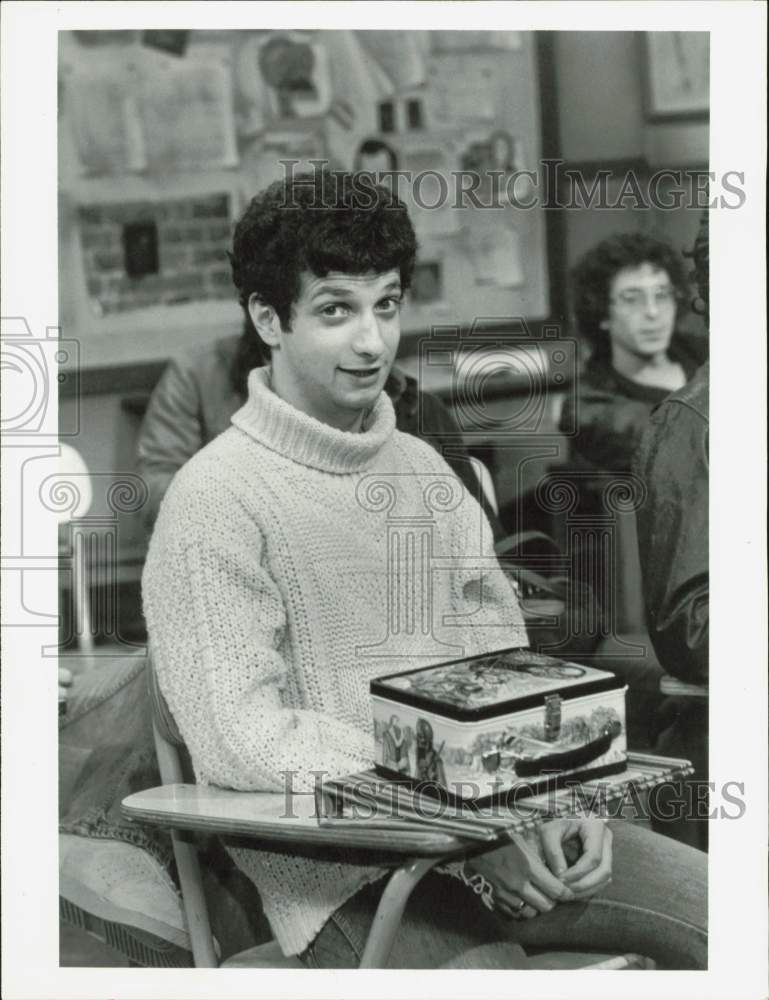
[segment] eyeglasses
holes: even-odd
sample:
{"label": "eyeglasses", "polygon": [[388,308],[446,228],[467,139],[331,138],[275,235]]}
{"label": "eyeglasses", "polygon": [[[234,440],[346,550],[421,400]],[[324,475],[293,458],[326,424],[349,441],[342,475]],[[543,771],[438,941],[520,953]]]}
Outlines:
{"label": "eyeglasses", "polygon": [[655,307],[669,307],[675,304],[678,294],[675,288],[670,286],[649,290],[641,289],[628,289],[620,292],[609,300],[615,305],[633,311],[638,311],[646,308],[650,299]]}

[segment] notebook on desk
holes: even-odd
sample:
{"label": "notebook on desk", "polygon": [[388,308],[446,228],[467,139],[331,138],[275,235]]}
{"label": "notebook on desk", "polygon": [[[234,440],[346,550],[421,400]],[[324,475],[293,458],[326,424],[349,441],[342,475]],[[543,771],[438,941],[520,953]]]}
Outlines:
{"label": "notebook on desk", "polygon": [[317,792],[316,811],[320,825],[362,825],[381,829],[384,843],[389,831],[396,829],[416,829],[427,826],[468,840],[490,842],[505,832],[521,833],[546,819],[562,816],[589,815],[638,818],[638,811],[643,810],[642,793],[662,784],[681,780],[694,772],[691,763],[683,759],[629,753],[627,769],[623,772],[584,782],[577,782],[505,805],[499,803],[478,807],[470,801],[450,802],[419,791],[418,786],[387,780],[372,770],[324,781]]}

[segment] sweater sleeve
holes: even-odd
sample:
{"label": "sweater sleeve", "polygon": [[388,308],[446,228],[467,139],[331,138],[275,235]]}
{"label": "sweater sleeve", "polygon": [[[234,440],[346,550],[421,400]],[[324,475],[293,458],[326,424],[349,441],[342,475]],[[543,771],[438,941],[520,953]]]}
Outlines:
{"label": "sweater sleeve", "polygon": [[233,499],[223,504],[221,484],[192,492],[175,482],[161,511],[152,540],[143,579],[144,609],[161,687],[189,750],[199,780],[237,789],[281,791],[289,785],[299,792],[313,789],[315,771],[336,775],[372,766],[374,737],[351,721],[287,704],[288,668],[284,653],[287,617],[284,598],[265,566],[265,540],[252,520]]}
{"label": "sweater sleeve", "polygon": [[444,616],[444,624],[460,629],[462,644],[466,651],[464,655],[472,655],[510,647],[524,647],[529,644],[523,617],[512,581],[501,568],[494,550],[493,533],[488,519],[476,500],[461,486],[462,500],[450,514],[449,544],[451,573],[452,610]]}

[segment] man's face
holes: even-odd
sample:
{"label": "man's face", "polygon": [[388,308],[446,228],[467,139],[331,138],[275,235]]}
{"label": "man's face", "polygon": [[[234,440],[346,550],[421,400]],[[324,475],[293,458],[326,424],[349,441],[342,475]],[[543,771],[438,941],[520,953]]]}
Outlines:
{"label": "man's face", "polygon": [[401,285],[399,271],[394,270],[380,274],[352,275],[334,271],[321,278],[307,271],[301,275],[299,296],[292,309],[290,331],[281,330],[278,345],[272,349],[273,384],[276,392],[299,410],[325,423],[343,430],[358,430],[365,412],[372,407],[384,386],[394,360],[400,337]]}
{"label": "man's face", "polygon": [[648,358],[666,351],[672,337],[676,315],[675,290],[666,271],[658,268],[649,262],[635,267],[624,268],[615,275],[610,286],[608,317],[600,326],[608,332],[613,349],[622,349],[638,357]]}

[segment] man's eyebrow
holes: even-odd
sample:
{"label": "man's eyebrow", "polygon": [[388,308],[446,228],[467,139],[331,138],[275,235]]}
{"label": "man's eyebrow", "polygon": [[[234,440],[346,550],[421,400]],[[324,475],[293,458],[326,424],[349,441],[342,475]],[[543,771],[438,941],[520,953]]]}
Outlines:
{"label": "man's eyebrow", "polygon": [[[356,290],[354,287],[346,287],[328,284],[330,285],[320,285],[316,290],[312,292],[311,299],[314,299],[322,295],[326,294],[338,296],[345,296],[355,294]],[[382,293],[384,294],[401,288],[401,283],[399,279],[393,279],[383,288]]]}
{"label": "man's eyebrow", "polygon": [[638,285],[626,286],[620,289],[621,292],[630,291],[641,291],[657,287],[666,287],[672,285],[672,282],[668,279],[661,279],[660,281],[654,284],[644,285]]}

